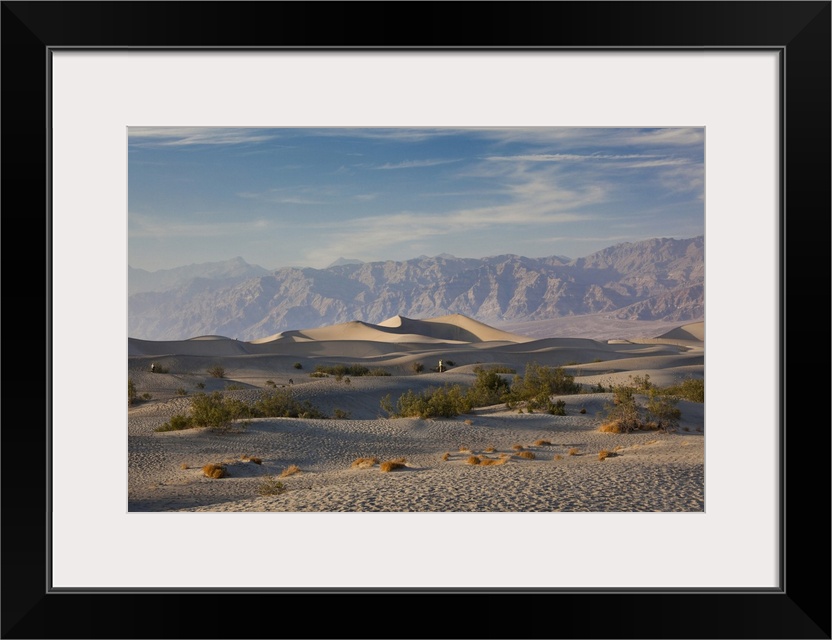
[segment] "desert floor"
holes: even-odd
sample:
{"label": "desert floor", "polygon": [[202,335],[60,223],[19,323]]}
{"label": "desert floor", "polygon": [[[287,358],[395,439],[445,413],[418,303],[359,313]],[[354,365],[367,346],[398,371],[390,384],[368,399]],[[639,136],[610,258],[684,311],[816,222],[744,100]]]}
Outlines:
{"label": "desert floor", "polygon": [[[613,394],[591,392],[593,385],[625,382],[633,375],[649,375],[651,382],[663,387],[689,377],[704,378],[703,323],[682,326],[650,339],[529,338],[500,331],[457,315],[428,321],[395,318],[380,325],[358,323],[280,334],[251,344],[214,336],[175,342],[129,340],[128,373],[139,394],[151,397],[128,408],[128,510],[132,512],[208,511],[243,512],[644,512],[704,512],[704,404],[680,400],[682,419],[672,432],[600,433],[603,409]],[[522,372],[530,361],[546,366],[563,366],[587,392],[563,397],[567,416],[512,411],[501,405],[481,408],[452,419],[389,418],[380,407],[381,397],[451,383],[471,384],[476,365],[502,365]],[[223,390],[228,395],[254,401],[269,386],[268,381],[317,407],[327,415],[344,412],[346,419],[262,418],[249,421],[233,434],[197,429],[159,433],[154,430],[176,414],[186,413],[193,393]],[[360,364],[389,371],[388,377],[311,378],[316,365]],[[373,457],[381,461],[405,458],[405,467],[389,472],[351,466],[356,459]],[[281,495],[260,496],[267,475],[280,480],[286,489]],[[208,463],[225,463],[229,476],[218,479],[205,477],[201,468]],[[505,464],[489,466],[467,464],[470,455],[509,459]],[[223,378],[211,377],[206,371],[217,364],[226,370]],[[439,360],[455,363],[447,372],[433,372]],[[517,446],[534,453],[534,459],[519,458]],[[279,476],[294,464],[300,471],[286,477]],[[412,363],[424,363],[424,372],[415,374]],[[169,372],[151,373],[151,363]],[[602,449],[614,454],[599,460]]]}

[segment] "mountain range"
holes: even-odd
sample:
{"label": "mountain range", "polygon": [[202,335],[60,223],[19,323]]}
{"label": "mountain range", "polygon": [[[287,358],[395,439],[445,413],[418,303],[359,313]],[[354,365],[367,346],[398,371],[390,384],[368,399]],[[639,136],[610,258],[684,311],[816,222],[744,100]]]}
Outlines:
{"label": "mountain range", "polygon": [[530,258],[511,254],[482,258],[459,258],[446,254],[403,261],[364,262],[340,258],[325,269],[287,267],[271,271],[245,262],[242,258],[151,272],[128,267],[128,336],[146,340],[178,340],[207,335],[220,335],[253,341],[286,330],[320,327],[356,320],[376,324],[396,315],[423,319],[458,313],[491,325],[553,319],[570,316],[601,315],[614,319],[689,322],[704,319],[704,236],[685,239],[659,238],[615,245],[576,260],[560,256]]}

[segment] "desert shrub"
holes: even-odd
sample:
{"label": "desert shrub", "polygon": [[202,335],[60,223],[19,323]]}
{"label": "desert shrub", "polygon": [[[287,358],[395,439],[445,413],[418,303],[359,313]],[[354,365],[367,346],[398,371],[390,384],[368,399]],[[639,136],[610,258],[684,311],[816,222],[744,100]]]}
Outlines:
{"label": "desert shrub", "polygon": [[490,371],[495,373],[514,374],[516,373],[516,369],[503,365],[491,365],[487,366],[477,365],[473,369],[476,374],[480,371]]}
{"label": "desert shrub", "polygon": [[212,377],[217,378],[224,378],[225,374],[225,369],[219,365],[215,365],[207,369],[207,373]]}
{"label": "desert shrub", "polygon": [[151,372],[156,373],[160,373],[164,374],[169,373],[170,370],[169,367],[165,367],[161,365],[153,363],[155,364],[152,367]]}
{"label": "desert shrub", "polygon": [[551,446],[552,443],[550,441],[541,439],[534,442],[535,447],[536,446]]}
{"label": "desert shrub", "polygon": [[616,433],[627,433],[637,430],[644,422],[642,410],[635,397],[635,388],[628,385],[613,386],[613,400],[605,404],[606,424],[611,427],[606,431]]}
{"label": "desert shrub", "polygon": [[180,464],[180,468],[184,470],[186,470],[190,468],[188,464],[184,462]]}
{"label": "desert shrub", "polygon": [[470,465],[479,465],[481,461],[479,457],[474,455],[472,455],[467,458],[466,463]]}
{"label": "desert shrub", "polygon": [[326,415],[308,401],[299,401],[288,391],[280,389],[264,392],[252,407],[252,417],[259,417],[326,418]]}
{"label": "desert shrub", "polygon": [[280,481],[274,478],[274,476],[266,474],[258,489],[259,496],[270,496],[279,495],[286,492],[286,486]]}
{"label": "desert shrub", "polygon": [[516,451],[521,451],[525,449],[526,448],[522,445],[520,444],[516,444],[512,446],[512,449]]}
{"label": "desert shrub", "polygon": [[137,390],[134,382],[131,377],[128,380],[128,405],[131,406],[136,402],[137,396]]}
{"label": "desert shrub", "polygon": [[333,411],[333,417],[336,419],[350,419],[350,412],[343,410],[339,408],[335,408]]}
{"label": "desert shrub", "polygon": [[566,414],[566,404],[564,400],[560,399],[555,400],[554,402],[547,398],[545,403],[542,408],[548,413],[552,415],[565,416]]}
{"label": "desert shrub", "polygon": [[421,362],[414,362],[411,364],[411,368],[414,373],[420,373],[424,371],[424,364]]}
{"label": "desert shrub", "polygon": [[519,458],[534,460],[536,456],[532,451],[524,450],[516,454]]}
{"label": "desert shrub", "polygon": [[201,382],[199,382],[195,384],[196,388],[200,389],[200,390],[205,388],[205,383]]}
{"label": "desert shrub", "polygon": [[[668,394],[654,386],[649,380],[649,375],[631,377],[631,384],[612,387],[613,395],[612,402],[605,404],[605,421],[599,430],[612,433],[628,433],[638,430],[665,430],[677,427],[681,412],[677,405],[679,400],[676,396]],[[636,393],[640,391],[647,393],[648,399],[645,406],[640,405],[636,398]]]}
{"label": "desert shrub", "polygon": [[189,392],[185,389],[181,387],[176,390],[176,394],[180,396],[186,396],[188,393]]}
{"label": "desert shrub", "polygon": [[245,387],[237,383],[228,384],[225,388],[226,391],[232,391],[243,390]]}
{"label": "desert shrub", "polygon": [[574,376],[567,374],[562,367],[553,368],[541,366],[534,362],[528,364],[523,376],[516,375],[505,401],[508,408],[523,404],[529,408],[547,411],[551,408],[550,396],[557,395],[578,394],[582,387],[574,381]]}
{"label": "desert shrub", "polygon": [[482,458],[480,462],[481,466],[491,466],[502,465],[506,463],[508,459],[506,458],[494,459],[486,458]]}
{"label": "desert shrub", "polygon": [[586,414],[587,412],[586,408],[582,407],[579,412],[581,414]]}
{"label": "desert shrub", "polygon": [[300,362],[296,362],[293,364],[293,368],[299,370],[303,368],[302,364]]}
{"label": "desert shrub", "polygon": [[315,378],[324,378],[329,377],[329,374],[325,372],[321,371],[312,371],[314,372],[310,372],[309,376]]}
{"label": "desert shrub", "polygon": [[356,468],[369,468],[379,463],[378,459],[374,457],[362,457],[357,459],[352,462],[351,467]]}
{"label": "desert shrub", "polygon": [[366,366],[358,364],[339,364],[335,365],[319,365],[315,367],[315,372],[328,374],[342,377],[346,375],[359,376],[371,375],[371,370]]}
{"label": "desert shrub", "polygon": [[483,451],[486,453],[492,453],[496,451],[495,447],[491,446],[487,446]]}
{"label": "desert shrub", "polygon": [[450,453],[448,452],[446,452],[442,455],[441,460],[444,461],[448,461],[450,457]]}
{"label": "desert shrub", "polygon": [[227,469],[224,464],[216,463],[211,463],[203,466],[202,470],[204,475],[210,478],[217,479],[222,478],[227,476]]}
{"label": "desert shrub", "polygon": [[599,451],[598,456],[599,461],[602,461],[609,457],[611,452],[607,450],[603,450]]}
{"label": "desert shrub", "polygon": [[499,372],[492,368],[487,368],[477,367],[475,370],[475,380],[473,384],[469,389],[467,393],[472,406],[487,406],[504,402],[510,388],[509,382],[501,376]]}
{"label": "desert shrub", "polygon": [[243,458],[249,462],[259,465],[262,465],[262,459],[258,457],[251,456],[247,456]]}
{"label": "desert shrub", "polygon": [[[395,411],[389,413],[396,417],[419,417],[423,418],[446,417],[451,417],[470,412],[473,406],[470,400],[459,384],[447,384],[442,387],[432,387],[419,393],[409,390],[399,397]],[[390,407],[389,395],[382,399],[382,408]]]}
{"label": "desert shrub", "polygon": [[146,392],[141,394],[141,399],[147,401],[151,400],[152,399],[152,395],[150,393]]}
{"label": "desert shrub", "polygon": [[288,477],[300,473],[301,469],[297,465],[293,464],[287,467],[281,472],[280,477]]}
{"label": "desert shrub", "polygon": [[265,385],[269,387],[276,388],[276,384],[274,380],[273,380],[270,379],[265,381]]}
{"label": "desert shrub", "polygon": [[231,430],[233,421],[255,417],[251,407],[241,400],[227,397],[217,390],[210,394],[199,393],[192,397],[190,409],[190,420],[196,427],[206,427],[215,431],[226,432]]}
{"label": "desert shrub", "polygon": [[677,397],[677,398],[694,402],[703,403],[705,390],[704,380],[695,378],[686,378],[680,383],[661,389],[660,393]]}
{"label": "desert shrub", "polygon": [[647,414],[648,420],[657,422],[659,428],[668,429],[678,427],[678,422],[681,417],[681,410],[677,407],[678,399],[674,396],[660,394],[651,389],[648,400],[645,407]]}
{"label": "desert shrub", "polygon": [[568,455],[571,456],[575,456],[579,455],[580,452],[578,448],[570,448],[569,452],[568,450]]}
{"label": "desert shrub", "polygon": [[639,393],[648,393],[651,389],[655,389],[654,383],[651,383],[649,374],[641,375],[630,376],[632,382],[630,385]]}
{"label": "desert shrub", "polygon": [[382,377],[391,376],[391,373],[381,368],[373,368],[367,375],[371,376]]}
{"label": "desert shrub", "polygon": [[556,461],[564,459],[562,458],[564,457],[560,454],[556,454],[553,459]]}
{"label": "desert shrub", "polygon": [[405,467],[406,459],[402,458],[391,460],[384,461],[380,464],[380,468],[381,472],[388,472]]}
{"label": "desert shrub", "polygon": [[165,432],[183,430],[195,428],[196,425],[193,422],[188,416],[181,414],[175,414],[171,419],[155,429],[156,432]]}

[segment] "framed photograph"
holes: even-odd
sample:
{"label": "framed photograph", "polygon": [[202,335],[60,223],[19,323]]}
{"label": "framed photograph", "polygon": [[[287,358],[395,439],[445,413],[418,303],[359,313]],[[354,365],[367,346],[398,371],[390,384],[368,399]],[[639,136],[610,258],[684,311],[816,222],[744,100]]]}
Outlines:
{"label": "framed photograph", "polygon": [[[459,637],[830,638],[829,429],[816,427],[805,344],[814,344],[818,314],[803,308],[787,322],[787,290],[795,302],[820,278],[825,302],[828,281],[817,272],[830,247],[830,2],[400,3],[76,3],[2,2],[4,188],[6,251],[6,424],[3,449],[3,638],[130,637],[272,637],[275,620],[231,613],[226,623],[204,613],[244,602],[259,608],[323,597],[428,596],[437,622],[450,615],[457,596],[544,605],[528,628],[489,616],[489,632],[453,632]],[[311,512],[134,509],[128,502],[128,467],[137,478],[123,400],[128,318],[128,254],[135,215],[128,203],[128,158],[137,139],[178,151],[176,171],[165,167],[171,156],[136,153],[154,172],[176,182],[211,187],[182,166],[206,164],[185,142],[203,131],[202,147],[269,130],[338,131],[527,131],[532,137],[555,131],[665,131],[702,140],[704,176],[673,174],[674,179],[703,180],[706,315],[705,496],[698,508],[627,512],[550,512],[346,513],[336,508]],[[114,601],[126,610],[150,605],[153,615],[131,616],[119,630],[92,612]],[[413,10],[399,31],[379,32],[374,17],[394,8]],[[229,214],[203,241],[213,243],[238,225],[257,233],[256,223]],[[185,241],[169,223],[162,230],[173,258],[192,261]],[[313,624],[308,637],[349,637],[353,633],[334,621]],[[367,231],[325,246],[319,258],[367,241]],[[391,615],[412,615],[413,598],[386,599]],[[13,349],[30,338],[45,351],[20,358]],[[646,152],[621,146],[601,152],[642,158]],[[650,160],[687,166],[679,152]],[[20,251],[17,239],[25,238],[43,249]],[[482,209],[455,223],[473,225]],[[391,636],[361,628],[361,637]],[[412,218],[401,227],[426,229]],[[177,630],[158,623],[174,616]],[[296,225],[312,227],[298,212]]]}

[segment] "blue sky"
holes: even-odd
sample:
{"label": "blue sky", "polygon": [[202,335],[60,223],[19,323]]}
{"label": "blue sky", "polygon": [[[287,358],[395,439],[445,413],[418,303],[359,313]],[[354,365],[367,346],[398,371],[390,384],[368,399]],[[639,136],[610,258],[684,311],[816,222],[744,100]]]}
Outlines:
{"label": "blue sky", "polygon": [[367,261],[398,260],[443,253],[475,258],[511,253],[532,257],[558,255],[577,258],[614,244],[656,237],[686,238],[704,234],[704,129],[698,128],[461,128],[230,128],[130,127],[128,134],[128,264],[151,271],[238,257],[268,269],[290,266],[325,267],[341,256]]}

